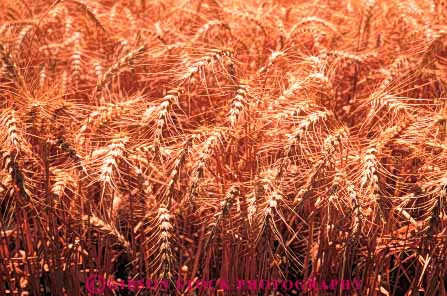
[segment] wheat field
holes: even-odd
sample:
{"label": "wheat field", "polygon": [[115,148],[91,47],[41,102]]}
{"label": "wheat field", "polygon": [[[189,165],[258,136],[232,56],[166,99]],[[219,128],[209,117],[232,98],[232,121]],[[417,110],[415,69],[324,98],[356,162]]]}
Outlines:
{"label": "wheat field", "polygon": [[[56,0],[2,0],[0,10],[0,295],[391,295],[447,295],[447,137],[447,2],[443,0],[313,0],[232,1],[228,0]],[[254,289],[226,289],[221,283],[245,283],[250,280],[295,282],[312,280],[334,284],[330,288],[258,286]],[[132,286],[131,281],[145,279],[165,281],[167,287]],[[361,285],[346,290],[339,282],[357,280]],[[207,289],[197,283],[218,282],[222,287]],[[180,279],[193,284],[180,287],[174,283]]]}

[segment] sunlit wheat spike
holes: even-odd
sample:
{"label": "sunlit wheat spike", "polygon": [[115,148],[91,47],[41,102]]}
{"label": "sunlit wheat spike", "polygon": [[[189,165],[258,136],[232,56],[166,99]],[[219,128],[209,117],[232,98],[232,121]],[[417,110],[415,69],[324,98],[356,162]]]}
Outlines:
{"label": "sunlit wheat spike", "polygon": [[114,182],[114,177],[119,174],[118,162],[123,158],[126,152],[126,143],[130,140],[126,137],[117,137],[112,139],[111,143],[107,146],[103,160],[100,169],[100,173],[99,180],[106,186],[116,187],[116,184]]}
{"label": "sunlit wheat spike", "polygon": [[98,80],[96,85],[95,92],[101,91],[111,80],[119,71],[121,67],[126,66],[140,55],[145,52],[147,48],[146,44],[143,45],[130,52],[124,56],[115,63],[109,68],[105,71],[101,78],[101,79]]}
{"label": "sunlit wheat spike", "polygon": [[281,58],[285,56],[285,53],[281,51],[274,51],[269,57],[267,62],[265,66],[261,67],[258,71],[258,73],[262,74],[262,73],[266,72]]}
{"label": "sunlit wheat spike", "polygon": [[86,215],[82,217],[82,220],[87,221],[89,221],[90,225],[91,225],[97,229],[115,238],[118,243],[122,245],[125,249],[129,248],[129,243],[122,234],[118,231],[114,225],[106,222],[97,216],[93,215],[89,216]]}
{"label": "sunlit wheat spike", "polygon": [[228,117],[229,117],[230,125],[234,128],[237,124],[241,115],[243,115],[246,107],[248,98],[247,87],[244,85],[239,85],[233,100],[231,104],[231,106]]}
{"label": "sunlit wheat spike", "polygon": [[220,225],[222,219],[229,214],[231,208],[234,204],[236,201],[236,199],[240,193],[240,191],[239,187],[235,185],[236,186],[233,186],[228,190],[224,199],[221,203],[219,211],[215,216],[215,220],[211,223],[212,227],[210,231],[209,230],[209,235],[205,244],[205,250],[206,250],[208,246],[213,240]]}
{"label": "sunlit wheat spike", "polygon": [[161,144],[163,136],[163,133],[166,127],[169,123],[170,114],[169,113],[174,105],[178,105],[179,95],[179,90],[174,89],[167,92],[166,96],[164,96],[162,101],[158,107],[158,112],[156,120],[156,128],[154,133],[155,137],[154,144],[155,149],[157,150]]}
{"label": "sunlit wheat spike", "polygon": [[10,112],[4,115],[1,119],[1,123],[4,128],[6,128],[6,137],[8,141],[11,146],[16,148],[16,149],[20,150],[21,146],[21,142],[18,129],[16,116],[16,112],[12,109]]}
{"label": "sunlit wheat spike", "polygon": [[189,66],[185,73],[179,77],[180,84],[179,82],[178,87],[182,87],[186,83],[190,81],[197,76],[203,81],[203,76],[209,67],[213,66],[215,64],[222,64],[226,60],[231,60],[233,57],[233,51],[230,49],[216,49],[209,54],[202,57],[197,61],[189,65]]}
{"label": "sunlit wheat spike", "polygon": [[153,216],[145,231],[147,235],[147,238],[145,242],[148,248],[148,255],[154,257],[154,260],[147,265],[147,272],[156,276],[158,276],[164,279],[171,279],[174,275],[174,263],[175,265],[174,250],[175,232],[174,225],[175,217],[167,207],[163,204],[160,204]]}
{"label": "sunlit wheat spike", "polygon": [[26,86],[25,78],[24,78],[21,70],[15,59],[11,54],[5,47],[3,43],[0,42],[0,56],[7,73],[9,74],[10,78],[16,79],[20,87],[25,88]]}
{"label": "sunlit wheat spike", "polygon": [[175,184],[178,180],[181,172],[182,167],[184,166],[188,155],[192,146],[193,138],[194,137],[188,137],[188,138],[184,143],[179,155],[176,159],[175,161],[167,183],[167,187],[165,191],[164,196],[168,200],[165,202],[169,205],[174,192],[174,188]]}
{"label": "sunlit wheat spike", "polygon": [[207,164],[213,154],[219,143],[221,136],[222,135],[218,132],[211,134],[203,144],[203,146],[199,153],[199,157],[196,165],[194,169],[188,199],[190,203],[194,204],[196,197],[197,197],[200,184],[204,176],[206,167]]}
{"label": "sunlit wheat spike", "polygon": [[191,43],[193,44],[200,40],[202,38],[206,35],[208,31],[215,27],[221,27],[227,30],[230,30],[230,28],[227,23],[224,22],[219,20],[211,20],[206,23],[200,28],[197,31],[193,37],[192,36]]}

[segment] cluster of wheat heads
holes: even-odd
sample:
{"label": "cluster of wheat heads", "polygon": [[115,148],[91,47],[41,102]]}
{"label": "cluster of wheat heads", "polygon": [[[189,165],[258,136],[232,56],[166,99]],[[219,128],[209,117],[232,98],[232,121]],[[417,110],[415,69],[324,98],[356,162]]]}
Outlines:
{"label": "cluster of wheat heads", "polygon": [[[361,289],[345,295],[445,295],[447,257],[445,204],[447,196],[446,88],[447,78],[447,8],[443,0],[315,1],[256,1],[174,0],[160,1],[6,0],[0,2],[0,295],[86,295],[85,278],[90,273],[102,274],[108,279],[219,279],[233,282],[243,279],[361,279]],[[120,295],[212,295],[209,290],[114,291]],[[294,291],[306,295],[343,294],[339,291]],[[258,295],[269,291],[244,291],[236,294]],[[220,295],[237,295],[222,290]]]}

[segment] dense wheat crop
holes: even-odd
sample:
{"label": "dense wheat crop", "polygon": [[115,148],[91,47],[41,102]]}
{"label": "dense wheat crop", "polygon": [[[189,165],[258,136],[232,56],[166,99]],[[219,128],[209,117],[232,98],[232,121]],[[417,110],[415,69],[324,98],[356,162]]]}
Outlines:
{"label": "dense wheat crop", "polygon": [[[214,0],[57,0],[1,0],[0,13],[0,295],[88,295],[91,275],[101,276],[111,284],[127,284],[117,289],[102,289],[109,295],[446,295],[447,251],[447,129],[447,9],[445,0],[244,1]],[[360,280],[359,289],[343,290],[341,285],[328,289],[269,287],[255,290],[207,289],[171,285],[167,288],[130,287],[129,279],[218,281],[232,283],[247,280]]]}

